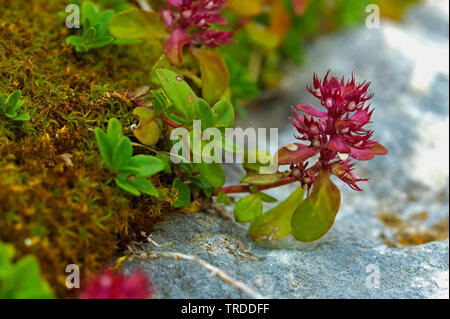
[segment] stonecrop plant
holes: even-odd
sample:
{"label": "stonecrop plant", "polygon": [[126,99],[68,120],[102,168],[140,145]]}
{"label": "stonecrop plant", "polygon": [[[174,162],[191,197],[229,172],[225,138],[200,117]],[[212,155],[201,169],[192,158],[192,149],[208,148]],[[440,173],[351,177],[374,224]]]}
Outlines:
{"label": "stonecrop plant", "polygon": [[[252,194],[239,200],[235,207],[235,216],[238,221],[246,222],[253,221],[250,230],[251,237],[256,241],[273,240],[280,239],[291,233],[298,241],[309,242],[317,240],[324,236],[332,226],[341,204],[341,196],[338,187],[330,180],[331,174],[336,176],[354,190],[361,191],[358,183],[369,180],[359,177],[354,171],[355,161],[368,161],[379,155],[385,155],[389,152],[384,146],[373,139],[374,132],[366,127],[370,122],[373,111],[367,103],[374,95],[367,93],[370,83],[357,83],[353,77],[347,83],[343,77],[340,81],[335,77],[329,78],[329,71],[321,82],[315,74],[313,87],[307,88],[320,102],[324,110],[317,109],[309,105],[299,104],[294,108],[291,122],[298,131],[297,139],[302,142],[284,146],[275,155],[275,163],[280,166],[289,165],[291,170],[270,175],[263,175],[256,172],[258,167],[244,166],[249,174],[242,180],[250,185],[231,186],[222,189],[223,194],[243,192],[251,192]],[[286,201],[262,215],[262,197],[253,195],[262,190],[293,183],[298,181],[301,185]],[[260,151],[251,156],[263,157],[267,155]],[[308,194],[304,200],[304,190]]]}
{"label": "stonecrop plant", "polygon": [[[340,191],[333,180],[360,192],[367,178],[359,177],[355,170],[357,163],[387,154],[387,149],[377,142],[370,127],[373,111],[370,105],[369,83],[335,78],[328,73],[321,80],[315,75],[309,91],[318,99],[317,107],[301,104],[293,108],[291,122],[298,132],[292,142],[271,155],[264,149],[247,149],[225,133],[235,126],[236,118],[246,116],[246,106],[257,107],[283,94],[282,90],[274,90],[283,78],[285,71],[302,62],[310,41],[325,33],[363,24],[367,16],[366,5],[383,3],[383,12],[399,17],[407,3],[417,0],[140,0],[33,0],[32,10],[24,10],[21,1],[10,1],[0,9],[1,58],[0,133],[0,238],[0,245],[0,297],[77,297],[77,292],[67,289],[62,277],[65,265],[79,263],[82,279],[97,273],[82,291],[82,298],[150,298],[155,291],[142,272],[128,277],[105,269],[124,247],[141,239],[169,214],[181,213],[192,214],[222,204],[232,209],[237,223],[250,223],[250,236],[256,242],[277,240],[292,234],[298,241],[309,242],[322,238],[332,226],[341,204]],[[228,186],[223,158],[228,156],[242,157],[246,174],[239,185]],[[265,190],[298,183],[281,203]],[[34,12],[41,12],[40,24],[32,24]],[[236,193],[245,194],[235,201],[231,195]],[[264,212],[264,203],[273,204],[272,208]]]}
{"label": "stonecrop plant", "polygon": [[15,121],[28,121],[30,118],[29,114],[25,112],[22,108],[24,102],[21,98],[22,92],[19,90],[17,90],[12,93],[6,98],[3,94],[0,93],[0,116],[3,116],[10,120]]}

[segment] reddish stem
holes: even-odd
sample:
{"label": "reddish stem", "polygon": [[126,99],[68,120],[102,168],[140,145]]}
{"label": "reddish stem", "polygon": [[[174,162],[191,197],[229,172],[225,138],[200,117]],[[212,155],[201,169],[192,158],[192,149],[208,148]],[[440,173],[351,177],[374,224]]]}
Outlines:
{"label": "reddish stem", "polygon": [[[163,122],[170,126],[174,128],[177,128],[182,127],[182,126],[168,119],[161,114],[160,113],[159,117]],[[153,108],[146,105],[136,100],[131,99],[131,101],[135,106],[140,107],[144,107],[150,110],[154,111]],[[126,93],[118,91],[117,93],[126,97],[129,98],[129,97]]]}
{"label": "reddish stem", "polygon": [[[214,192],[214,195],[218,195],[219,193],[224,192],[225,194],[238,193],[242,193],[251,192],[250,188],[252,187],[249,185],[234,185],[236,186],[232,186],[224,187]],[[269,185],[264,185],[258,186],[256,187],[258,191],[261,191],[278,187],[286,185],[291,184],[297,181],[294,177],[287,177],[282,180],[276,183]]]}

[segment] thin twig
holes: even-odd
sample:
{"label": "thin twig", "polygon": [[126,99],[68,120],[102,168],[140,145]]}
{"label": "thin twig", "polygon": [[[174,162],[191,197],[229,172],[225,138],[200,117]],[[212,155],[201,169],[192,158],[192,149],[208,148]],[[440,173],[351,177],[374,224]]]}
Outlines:
{"label": "thin twig", "polygon": [[147,238],[147,241],[156,247],[160,248],[164,248],[169,246],[172,245],[172,242],[168,242],[164,244],[159,244],[153,239],[151,235],[150,234]]}
{"label": "thin twig", "polygon": [[243,282],[235,279],[230,276],[224,271],[217,267],[210,264],[194,255],[189,255],[176,252],[158,252],[152,251],[147,253],[143,252],[131,257],[135,257],[139,259],[151,259],[168,258],[172,258],[176,260],[182,260],[189,261],[193,262],[199,266],[204,269],[212,275],[218,278],[222,281],[236,288],[239,292],[244,294],[249,297],[255,299],[265,299],[267,298],[252,288],[247,285]]}

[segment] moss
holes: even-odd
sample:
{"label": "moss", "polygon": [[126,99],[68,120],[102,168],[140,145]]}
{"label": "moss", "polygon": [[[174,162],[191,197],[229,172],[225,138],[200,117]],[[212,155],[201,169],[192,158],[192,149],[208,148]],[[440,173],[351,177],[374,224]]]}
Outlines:
{"label": "moss", "polygon": [[[65,266],[74,262],[80,266],[82,277],[99,270],[112,261],[118,250],[129,240],[136,240],[141,231],[150,232],[153,225],[172,210],[168,204],[155,204],[150,197],[135,198],[126,194],[114,186],[108,172],[103,169],[92,128],[99,126],[104,128],[109,118],[117,116],[125,127],[138,120],[132,117],[132,104],[111,94],[114,90],[131,91],[147,83],[152,65],[163,51],[159,43],[146,43],[139,46],[110,46],[81,57],[74,53],[73,48],[64,42],[70,31],[64,27],[64,22],[57,14],[65,8],[64,0],[9,1],[0,0],[0,91],[6,93],[21,89],[25,100],[24,106],[31,115],[31,122],[18,127],[0,123],[0,241],[14,243],[19,255],[34,253],[38,258],[45,277],[60,297],[73,297],[75,292],[65,288]],[[155,180],[154,184],[164,187],[164,181]],[[128,128],[125,134],[132,136]]]}

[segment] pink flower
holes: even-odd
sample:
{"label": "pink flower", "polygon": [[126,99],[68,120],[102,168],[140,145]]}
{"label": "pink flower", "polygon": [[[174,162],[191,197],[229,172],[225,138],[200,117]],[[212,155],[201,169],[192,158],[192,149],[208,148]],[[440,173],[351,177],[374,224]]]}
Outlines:
{"label": "pink flower", "polygon": [[[310,186],[310,183],[305,183],[304,176],[308,177],[308,182],[313,181],[309,172],[318,173],[319,169],[328,169],[353,189],[361,191],[356,182],[367,181],[367,179],[360,179],[353,171],[355,165],[351,163],[351,159],[364,161],[373,159],[377,155],[385,155],[389,152],[385,147],[373,139],[374,132],[364,127],[370,123],[373,110],[370,109],[370,104],[366,106],[366,102],[372,98],[373,94],[367,94],[370,83],[356,83],[352,75],[351,81],[345,82],[343,77],[340,82],[334,77],[328,80],[329,71],[321,82],[315,74],[313,88],[307,88],[321,103],[325,110],[319,110],[309,105],[299,104],[293,111],[294,118],[291,122],[300,134],[297,139],[308,142],[307,148],[298,148],[295,157],[303,159],[310,154],[320,153],[319,161],[312,167],[306,170],[303,166],[298,179],[304,184]],[[290,163],[294,165],[304,165],[300,163]],[[307,115],[302,115],[297,111],[301,111]],[[284,158],[295,158],[291,155]]]}
{"label": "pink flower", "polygon": [[220,14],[226,4],[226,0],[166,0],[171,7],[165,8],[160,11],[160,15],[166,26],[170,28],[172,32],[164,47],[167,57],[172,64],[179,66],[182,62],[182,50],[187,45],[204,45],[212,47],[234,43],[228,39],[232,36],[230,32],[218,30],[210,30],[212,24],[223,25],[227,25],[227,20]]}
{"label": "pink flower", "polygon": [[154,290],[146,275],[142,272],[138,271],[128,277],[120,273],[117,273],[110,269],[93,277],[82,291],[80,295],[81,299],[146,299],[151,298],[154,293]]}

